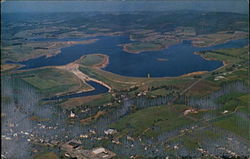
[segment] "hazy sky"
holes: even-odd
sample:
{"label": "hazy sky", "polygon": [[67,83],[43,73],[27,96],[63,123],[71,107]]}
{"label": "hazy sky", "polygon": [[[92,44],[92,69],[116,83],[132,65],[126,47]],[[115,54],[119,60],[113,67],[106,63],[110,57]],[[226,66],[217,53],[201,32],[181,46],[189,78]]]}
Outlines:
{"label": "hazy sky", "polygon": [[75,12],[98,11],[145,11],[179,10],[185,9],[194,10],[199,10],[222,11],[235,12],[244,13],[248,13],[248,4],[247,0],[170,0],[165,2],[155,1],[157,2],[149,1],[145,2],[141,1],[134,2],[130,1],[131,2],[123,1],[96,1],[92,2],[88,1],[32,1],[10,1],[2,3],[2,11],[5,12]]}

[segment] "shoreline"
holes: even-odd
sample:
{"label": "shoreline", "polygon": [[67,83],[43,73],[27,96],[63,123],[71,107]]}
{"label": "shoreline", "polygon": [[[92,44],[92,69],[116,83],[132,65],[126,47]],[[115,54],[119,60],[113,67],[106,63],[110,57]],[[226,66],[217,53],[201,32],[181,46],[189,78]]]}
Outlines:
{"label": "shoreline", "polygon": [[[198,43],[195,43],[195,39],[196,40],[197,40],[196,42],[199,41],[199,38],[202,39],[202,38],[205,39],[210,39],[207,37],[202,37],[191,38],[190,40],[192,41],[192,45],[199,48],[205,47],[216,46],[214,45],[224,44],[230,41],[234,40],[247,39],[248,37],[243,31],[243,35],[236,35],[240,33],[234,33],[232,36],[225,39],[215,39],[214,42],[203,45]],[[222,35],[223,37],[223,32]],[[221,34],[220,32],[219,34]]]}
{"label": "shoreline", "polygon": [[180,76],[177,77],[188,77],[196,75],[202,75],[208,73],[208,71],[197,71],[195,72],[187,73]]}
{"label": "shoreline", "polygon": [[104,54],[95,54],[98,56],[102,56],[104,58],[103,61],[98,64],[94,65],[93,67],[101,69],[101,68],[105,68],[109,63],[109,56]]}
{"label": "shoreline", "polygon": [[[8,58],[4,60],[2,64],[9,64],[5,62],[8,61],[15,63],[13,64],[20,64],[22,62],[29,60],[43,57],[48,58],[56,55],[61,53],[61,49],[63,48],[70,47],[74,45],[80,44],[85,45],[89,44],[94,43],[100,39],[90,39],[88,40],[77,41],[73,41],[51,42],[42,42],[45,43],[50,43],[52,44],[48,46],[48,50],[46,52],[38,54],[39,55],[33,54],[32,54],[28,57],[26,57],[22,59],[14,61],[12,59],[8,59]],[[52,48],[57,46],[56,45],[64,45],[57,48]]]}
{"label": "shoreline", "polygon": [[[79,65],[74,68],[78,70],[73,70],[73,68],[70,70],[67,71],[71,72],[80,79],[83,83],[87,85],[92,88],[82,88],[82,84],[80,87],[80,90],[75,93],[86,92],[91,91],[95,89],[90,85],[87,84],[86,81],[93,81],[102,85],[108,88],[110,90],[107,92],[110,92],[112,88],[107,84],[99,80],[92,78],[88,77],[87,75],[83,73],[78,69]],[[208,71],[195,71],[197,72],[192,72],[177,76],[167,77],[169,76],[161,77],[149,77],[152,79],[156,79],[154,80],[161,79],[174,79],[183,78],[195,75],[199,75],[209,73]],[[105,68],[109,63],[109,56],[104,54],[96,54],[104,57],[104,59],[101,63],[94,65],[96,66],[91,66],[94,68],[99,69],[106,72],[113,73],[102,69],[103,68]],[[37,69],[50,68],[58,68],[62,67],[62,69],[65,65],[63,66],[48,66],[36,68],[34,68],[23,70],[13,70],[13,72],[19,71],[23,72]],[[208,58],[203,56],[198,52],[193,52],[193,54],[197,55],[207,60],[216,60],[218,59]],[[131,78],[138,78],[145,79],[146,77],[127,76],[125,76],[118,74],[112,73],[114,74],[122,77]],[[212,72],[216,71],[225,67],[228,65],[225,61],[221,61],[223,64],[223,66],[219,67],[217,69],[210,71]],[[77,60],[69,64],[66,65],[69,65],[76,62]],[[84,77],[82,80],[80,76],[82,76]],[[81,74],[83,75],[78,75]],[[219,59],[218,61],[220,61]],[[79,73],[80,72],[82,73]]]}
{"label": "shoreline", "polygon": [[[61,68],[66,66],[67,65],[77,62],[79,59],[71,63],[65,65],[53,66],[45,66],[36,68],[32,68],[23,70],[12,70],[14,71],[10,73],[24,72],[29,71],[30,71],[38,69],[50,68],[54,68],[61,69]],[[202,72],[207,73],[209,72],[207,71],[194,71],[196,72],[192,72],[176,76],[172,76],[156,77],[149,77],[153,79],[172,78],[179,78],[184,76],[188,74],[193,74]],[[134,78],[141,79],[145,79],[148,77],[142,77],[130,76],[126,76],[118,74],[108,71],[101,69],[104,68],[104,67],[103,67],[92,67],[98,69],[105,72],[112,73],[112,74],[120,76],[126,78]],[[214,70],[212,71],[214,71],[221,68],[226,66],[228,64],[224,61],[221,62],[223,62],[223,66],[220,67]],[[206,58],[200,55],[196,52],[194,52],[194,54],[198,55],[207,60],[212,60],[214,59]],[[105,67],[109,64],[109,61],[106,61],[105,63]],[[87,76],[86,74],[85,76]]]}
{"label": "shoreline", "polygon": [[91,87],[90,89],[83,89],[78,91],[77,93],[84,92],[93,91],[95,88],[92,86],[86,83],[86,81],[93,81],[100,84],[109,89],[108,93],[109,92],[111,92],[112,88],[110,86],[103,82],[96,79],[92,78],[85,74],[81,71],[79,69],[79,64],[75,62],[79,61],[77,60],[72,63],[66,65],[60,66],[55,66],[55,68],[62,69],[72,73],[77,77],[85,84]]}
{"label": "shoreline", "polygon": [[[43,55],[47,58],[48,58],[56,55],[60,53],[61,53],[61,49],[66,47],[70,47],[74,45],[80,44],[85,45],[97,42],[99,39],[88,39],[90,40],[75,41],[67,41],[59,42],[61,41],[57,42],[52,42],[54,46],[59,45],[66,45],[58,48],[56,48],[54,49],[55,51],[54,53],[50,53],[46,55]],[[53,50],[53,48],[51,49]]]}
{"label": "shoreline", "polygon": [[86,56],[91,55],[99,56],[103,57],[103,60],[99,63],[95,64],[92,66],[87,66],[89,67],[100,68],[98,69],[105,68],[109,63],[109,56],[105,54],[97,53],[93,53],[95,54],[87,54],[82,56],[78,59],[71,63],[79,63],[77,64],[82,65],[81,62],[81,60],[85,58]]}
{"label": "shoreline", "polygon": [[223,61],[215,59],[202,56],[203,55],[198,52],[194,52],[193,54],[197,55],[206,60],[212,61],[216,60],[221,62],[224,64],[220,67],[219,67],[216,69],[210,72],[216,71],[225,67],[228,65],[226,61],[222,60]]}

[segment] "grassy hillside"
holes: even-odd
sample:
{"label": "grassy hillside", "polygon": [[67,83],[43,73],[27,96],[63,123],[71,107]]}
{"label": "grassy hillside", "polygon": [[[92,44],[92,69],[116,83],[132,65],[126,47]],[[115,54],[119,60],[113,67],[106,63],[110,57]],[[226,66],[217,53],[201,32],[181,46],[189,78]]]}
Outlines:
{"label": "grassy hillside", "polygon": [[129,132],[133,134],[134,137],[144,135],[154,137],[160,135],[161,133],[176,129],[177,128],[185,125],[191,123],[192,120],[190,120],[184,117],[180,117],[178,113],[173,112],[173,111],[169,106],[163,105],[159,106],[148,108],[141,110],[135,112],[127,116],[126,116],[113,125],[113,127],[117,129],[123,133]]}
{"label": "grassy hillside", "polygon": [[75,91],[79,90],[80,88],[89,87],[88,85],[84,85],[75,75],[69,72],[58,69],[52,68],[44,68],[40,69],[18,73],[14,75],[18,78],[20,78],[33,86],[39,90],[46,95],[53,95],[59,93],[63,93]]}

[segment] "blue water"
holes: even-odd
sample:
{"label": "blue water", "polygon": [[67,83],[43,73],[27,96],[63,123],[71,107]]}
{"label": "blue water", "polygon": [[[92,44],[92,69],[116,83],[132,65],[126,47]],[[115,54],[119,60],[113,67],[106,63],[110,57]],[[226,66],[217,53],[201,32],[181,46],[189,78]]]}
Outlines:
{"label": "blue water", "polygon": [[[48,58],[44,56],[37,58],[25,61],[17,62],[26,66],[19,69],[27,69],[36,68],[44,66],[48,66],[63,65],[70,63],[78,59],[82,56],[87,54],[100,53],[105,54],[109,56],[109,64],[103,69],[120,75],[128,76],[141,77],[146,77],[148,73],[152,77],[170,77],[179,76],[188,73],[199,71],[211,71],[216,69],[222,66],[224,64],[220,61],[212,60],[207,60],[198,55],[192,54],[197,51],[212,50],[230,48],[239,48],[244,46],[248,44],[247,39],[235,40],[230,41],[223,44],[216,45],[214,46],[201,48],[192,46],[191,42],[186,41],[170,47],[166,49],[159,51],[152,51],[144,52],[137,54],[128,53],[122,50],[122,47],[118,46],[120,44],[129,43],[131,42],[127,36],[107,36],[103,37],[98,37],[98,41],[94,43],[84,45],[80,44],[74,45],[73,46],[61,49],[61,53],[54,56]],[[157,58],[164,58],[169,60],[167,61],[158,61]],[[60,41],[64,40],[66,41],[70,39],[60,39]]]}
{"label": "blue water", "polygon": [[93,81],[88,81],[85,83],[87,83],[95,88],[93,91],[84,92],[80,93],[75,93],[67,95],[60,96],[56,96],[49,98],[43,100],[55,100],[62,99],[73,98],[86,96],[90,96],[104,93],[108,92],[108,88],[100,84]]}

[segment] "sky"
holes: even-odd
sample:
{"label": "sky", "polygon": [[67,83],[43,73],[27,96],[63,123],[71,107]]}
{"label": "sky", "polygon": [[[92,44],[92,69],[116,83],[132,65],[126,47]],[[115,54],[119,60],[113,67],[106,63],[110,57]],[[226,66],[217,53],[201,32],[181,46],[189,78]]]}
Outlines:
{"label": "sky", "polygon": [[8,1],[2,2],[1,8],[3,13],[27,12],[77,12],[100,11],[115,11],[113,12],[120,11],[161,11],[182,10],[195,10],[218,11],[233,12],[244,13],[248,13],[248,4],[247,0],[179,0],[157,1],[124,1],[126,0],[120,1],[110,1],[106,0],[107,1],[48,1]]}

